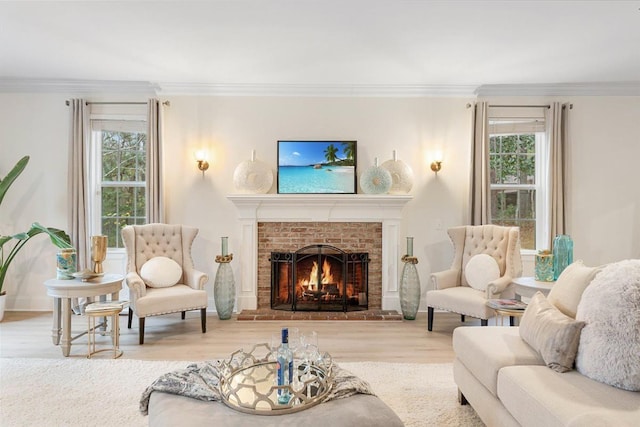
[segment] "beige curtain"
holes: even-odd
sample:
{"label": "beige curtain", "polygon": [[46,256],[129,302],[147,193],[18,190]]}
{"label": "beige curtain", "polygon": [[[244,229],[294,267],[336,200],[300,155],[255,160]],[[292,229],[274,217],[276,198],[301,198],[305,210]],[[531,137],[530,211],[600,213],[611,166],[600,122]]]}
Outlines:
{"label": "beige curtain", "polygon": [[89,109],[84,99],[73,99],[69,101],[70,111],[69,150],[68,181],[69,207],[68,213],[69,234],[73,245],[77,251],[78,269],[91,268],[90,240],[89,231],[90,214],[89,209],[89,191],[87,178],[88,174],[90,128]]}
{"label": "beige curtain", "polygon": [[164,222],[164,203],[162,179],[163,171],[163,155],[162,151],[163,141],[163,110],[162,103],[156,99],[149,99],[148,104],[148,122],[147,149],[146,200],[147,198],[146,213],[147,219],[149,223],[160,223]]}
{"label": "beige curtain", "polygon": [[477,102],[474,107],[472,127],[473,136],[472,134],[471,161],[469,215],[470,225],[481,225],[489,223],[489,217],[491,208],[490,203],[490,184],[489,151],[488,114],[488,102]]}
{"label": "beige curtain", "polygon": [[566,149],[568,137],[567,123],[568,109],[568,105],[554,102],[548,110],[546,122],[547,126],[547,133],[549,140],[550,208],[550,236],[549,247],[552,247],[552,242],[554,237],[559,234],[567,234],[566,219],[566,164],[567,160],[566,155]]}

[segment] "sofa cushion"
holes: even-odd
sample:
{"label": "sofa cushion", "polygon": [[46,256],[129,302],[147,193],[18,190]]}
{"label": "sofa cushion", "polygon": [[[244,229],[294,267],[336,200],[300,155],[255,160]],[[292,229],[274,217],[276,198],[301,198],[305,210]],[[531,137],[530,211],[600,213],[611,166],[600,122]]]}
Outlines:
{"label": "sofa cushion", "polygon": [[531,299],[522,318],[519,329],[520,336],[540,354],[548,367],[558,372],[565,372],[572,369],[574,363],[580,337],[580,332],[585,323],[571,318],[565,315],[549,302],[541,292],[537,292]]}
{"label": "sofa cushion", "polygon": [[573,426],[578,427],[637,426],[640,419],[640,394],[622,390],[594,381],[574,371],[561,374],[542,366],[513,366],[503,368],[498,375],[498,396],[511,415],[523,426]]}
{"label": "sofa cushion", "polygon": [[517,327],[508,327],[489,326],[485,327],[457,327],[453,333],[453,348],[457,359],[466,366],[483,385],[497,397],[497,378],[499,370],[505,366],[520,365],[545,365],[540,355],[525,342],[521,338]]}
{"label": "sofa cushion", "polygon": [[465,267],[465,276],[469,286],[477,290],[486,291],[487,285],[493,281],[500,278],[500,269],[498,263],[491,255],[485,254],[479,254],[474,256],[470,259]]}
{"label": "sofa cushion", "polygon": [[600,267],[587,267],[579,260],[569,265],[560,275],[549,293],[548,298],[549,302],[557,308],[563,313],[571,318],[575,318],[577,307],[583,292],[600,270]]}
{"label": "sofa cushion", "polygon": [[640,391],[640,260],[626,260],[609,265],[602,270],[584,292],[577,311],[577,319],[585,321],[586,325],[582,332],[576,360],[576,367],[582,374],[601,382],[630,391]]}
{"label": "sofa cushion", "polygon": [[182,267],[177,262],[170,258],[161,256],[152,258],[143,264],[140,270],[140,276],[148,286],[158,288],[174,286],[182,277]]}

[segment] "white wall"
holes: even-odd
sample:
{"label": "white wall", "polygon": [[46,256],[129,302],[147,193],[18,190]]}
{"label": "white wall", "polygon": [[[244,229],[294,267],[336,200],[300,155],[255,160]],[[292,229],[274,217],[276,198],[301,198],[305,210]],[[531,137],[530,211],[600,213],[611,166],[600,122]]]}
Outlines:
{"label": "white wall", "polygon": [[[275,166],[277,139],[354,139],[358,141],[358,171],[362,172],[378,156],[381,162],[390,158],[393,150],[413,168],[415,179],[411,202],[406,206],[402,234],[415,236],[415,255],[419,257],[419,272],[425,293],[430,273],[447,267],[453,253],[445,231],[447,227],[464,224],[466,220],[471,110],[464,107],[472,99],[458,98],[326,98],[170,96],[171,106],[166,108],[165,140],[168,222],[192,224],[201,230],[194,246],[194,259],[197,267],[210,274],[212,283],[217,264],[213,261],[220,249],[219,236],[229,235],[230,250],[238,253],[240,231],[235,209],[225,196],[234,193],[232,178],[234,168],[256,148],[258,158]],[[575,103],[570,113],[571,159],[570,232],[575,241],[575,256],[592,265],[628,258],[640,258],[640,195],[637,184],[640,174],[635,164],[640,157],[640,97],[578,97],[560,99]],[[0,94],[0,176],[4,176],[23,154],[32,155],[31,162],[4,200],[0,214],[1,232],[19,232],[36,220],[46,225],[67,228],[66,197],[68,108],[63,101],[78,94]],[[43,236],[29,243],[9,271],[7,309],[48,310],[52,305],[41,282],[55,274],[55,250]],[[193,152],[201,147],[210,151],[210,167],[203,177],[196,167]],[[435,149],[444,153],[443,169],[436,176],[428,167]],[[520,99],[516,102],[550,102],[550,98]],[[235,258],[233,265],[238,281],[242,260]],[[109,100],[131,100],[126,96],[109,95]]]}

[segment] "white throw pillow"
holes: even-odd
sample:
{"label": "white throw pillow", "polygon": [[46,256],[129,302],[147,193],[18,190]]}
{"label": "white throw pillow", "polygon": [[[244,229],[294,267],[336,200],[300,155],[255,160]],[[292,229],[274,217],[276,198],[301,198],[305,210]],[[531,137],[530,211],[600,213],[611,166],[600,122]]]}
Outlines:
{"label": "white throw pillow", "polygon": [[143,264],[140,270],[140,276],[148,286],[158,288],[174,286],[180,279],[182,276],[182,267],[175,261],[167,257],[154,257]]}
{"label": "white throw pillow", "polygon": [[575,319],[578,305],[584,291],[601,270],[601,267],[586,267],[580,259],[571,264],[566,268],[562,272],[553,286],[547,297],[548,301],[566,315]]}
{"label": "white throw pillow", "polygon": [[468,262],[465,268],[465,277],[469,286],[477,290],[485,291],[489,283],[500,278],[500,270],[497,261],[491,256],[487,254],[479,254],[472,257]]}
{"label": "white throw pillow", "polygon": [[585,290],[578,306],[576,319],[584,321],[586,325],[582,331],[576,359],[576,369],[582,374],[594,380],[630,391],[640,391],[640,259],[622,261],[608,265],[597,275]]}

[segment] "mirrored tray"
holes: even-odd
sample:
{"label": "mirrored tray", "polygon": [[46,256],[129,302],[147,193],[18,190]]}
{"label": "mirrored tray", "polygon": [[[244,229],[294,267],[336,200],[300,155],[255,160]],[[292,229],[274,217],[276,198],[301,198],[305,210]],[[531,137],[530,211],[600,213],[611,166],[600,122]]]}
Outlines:
{"label": "mirrored tray", "polygon": [[72,272],[72,276],[75,278],[80,279],[83,281],[90,281],[90,280],[104,276],[104,273],[94,273],[92,270],[86,269],[79,272],[73,273]]}
{"label": "mirrored tray", "polygon": [[[269,351],[268,344],[258,344],[247,353],[241,350],[233,353],[230,359],[223,362],[221,366],[219,388],[222,400],[228,407],[242,412],[261,415],[279,415],[301,411],[322,402],[332,389],[334,381],[332,370],[333,364],[328,354],[316,361],[310,362],[296,360],[293,384],[278,386],[276,382],[277,374],[277,363]],[[283,400],[288,400],[288,403],[278,403]]]}

